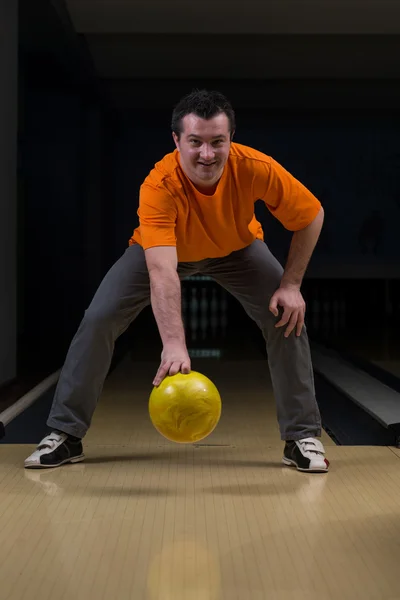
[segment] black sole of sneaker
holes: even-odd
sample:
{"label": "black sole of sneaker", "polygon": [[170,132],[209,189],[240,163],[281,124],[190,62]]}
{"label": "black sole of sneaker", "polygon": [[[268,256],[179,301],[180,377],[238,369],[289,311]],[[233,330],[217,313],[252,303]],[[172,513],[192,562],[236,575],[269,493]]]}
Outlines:
{"label": "black sole of sneaker", "polygon": [[28,464],[24,465],[24,468],[29,469],[38,469],[55,468],[63,465],[69,463],[76,463],[81,462],[85,459],[85,455],[83,454],[72,458],[68,458],[63,461],[60,462],[55,464]]}
{"label": "black sole of sneaker", "polygon": [[329,467],[317,469],[306,469],[298,467],[297,463],[294,461],[283,457],[282,461],[284,465],[294,467],[299,471],[301,472],[316,473],[327,473],[329,469]]}

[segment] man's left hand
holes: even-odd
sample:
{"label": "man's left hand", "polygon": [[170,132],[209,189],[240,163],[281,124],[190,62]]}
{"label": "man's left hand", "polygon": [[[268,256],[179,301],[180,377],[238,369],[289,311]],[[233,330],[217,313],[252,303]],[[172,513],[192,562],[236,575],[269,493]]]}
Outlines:
{"label": "man's left hand", "polygon": [[284,336],[287,338],[296,327],[296,335],[300,337],[303,326],[304,326],[306,306],[299,287],[287,285],[279,288],[272,297],[270,302],[269,309],[276,317],[279,316],[278,307],[279,306],[283,308],[283,312],[282,317],[275,327],[282,327],[288,324]]}

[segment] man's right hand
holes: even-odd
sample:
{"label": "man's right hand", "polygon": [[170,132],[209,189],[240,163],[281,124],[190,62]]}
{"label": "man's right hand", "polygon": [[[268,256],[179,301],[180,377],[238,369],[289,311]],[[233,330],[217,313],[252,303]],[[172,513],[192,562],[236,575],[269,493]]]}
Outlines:
{"label": "man's right hand", "polygon": [[158,386],[167,375],[174,375],[180,372],[186,374],[190,373],[191,367],[191,362],[186,347],[180,344],[170,344],[164,347],[161,356],[161,363],[153,382],[153,386]]}
{"label": "man's right hand", "polygon": [[155,386],[159,385],[166,375],[174,375],[180,372],[186,374],[190,372],[191,365],[185,342],[185,333],[182,320],[181,291],[180,281],[177,270],[178,261],[176,247],[164,246],[147,248],[145,255],[150,278],[151,304],[163,345],[163,349],[161,357],[161,363],[153,382]]}

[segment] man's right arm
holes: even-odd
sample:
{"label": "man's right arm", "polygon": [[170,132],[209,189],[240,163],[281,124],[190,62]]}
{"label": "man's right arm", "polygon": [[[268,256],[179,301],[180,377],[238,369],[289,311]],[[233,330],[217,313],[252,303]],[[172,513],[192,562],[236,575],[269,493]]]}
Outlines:
{"label": "man's right arm", "polygon": [[158,386],[167,374],[173,375],[179,372],[189,373],[191,367],[186,345],[181,310],[181,287],[177,269],[177,255],[176,248],[172,246],[149,247],[145,252],[146,261],[150,277],[151,305],[156,320],[163,345],[162,360],[153,384]]}

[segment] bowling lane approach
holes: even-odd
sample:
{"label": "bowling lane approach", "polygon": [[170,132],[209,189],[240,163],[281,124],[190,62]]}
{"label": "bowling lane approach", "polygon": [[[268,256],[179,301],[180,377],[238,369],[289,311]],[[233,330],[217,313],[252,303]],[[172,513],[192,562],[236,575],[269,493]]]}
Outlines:
{"label": "bowling lane approach", "polygon": [[221,418],[210,436],[194,444],[177,444],[166,439],[155,429],[149,417],[148,402],[157,363],[135,362],[127,357],[108,378],[85,443],[85,462],[45,471],[25,470],[22,462],[35,443],[7,443],[6,437],[0,447],[0,578],[3,597],[12,600],[25,598],[89,600],[208,600],[319,599],[398,598],[398,541],[400,537],[400,455],[397,450],[382,446],[337,446],[325,432],[322,439],[332,466],[328,474],[301,473],[281,463],[283,446],[276,421],[275,407],[266,360],[218,361],[193,358],[192,368],[208,376],[218,388],[222,401]]}

